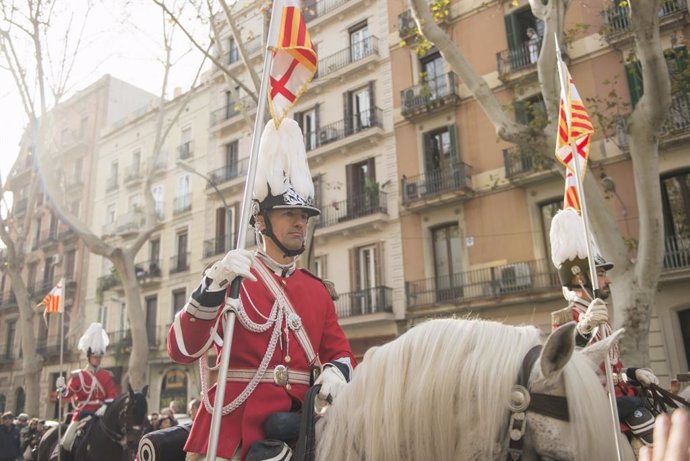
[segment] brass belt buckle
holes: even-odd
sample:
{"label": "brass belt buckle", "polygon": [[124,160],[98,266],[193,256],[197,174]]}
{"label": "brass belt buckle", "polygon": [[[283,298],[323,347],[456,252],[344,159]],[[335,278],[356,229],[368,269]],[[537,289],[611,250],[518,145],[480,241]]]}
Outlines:
{"label": "brass belt buckle", "polygon": [[277,365],[273,371],[273,380],[276,385],[284,387],[288,384],[289,375],[287,366],[283,365]]}

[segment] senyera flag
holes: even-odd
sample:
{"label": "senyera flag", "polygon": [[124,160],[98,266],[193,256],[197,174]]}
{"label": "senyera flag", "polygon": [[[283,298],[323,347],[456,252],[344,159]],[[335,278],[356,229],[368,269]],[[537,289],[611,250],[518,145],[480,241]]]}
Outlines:
{"label": "senyera flag", "polygon": [[36,305],[36,310],[42,306],[45,306],[44,315],[44,320],[46,320],[46,315],[50,313],[64,313],[64,285],[65,281],[62,277],[55,287],[53,287],[40,303]]}
{"label": "senyera flag", "polygon": [[269,104],[272,117],[277,127],[295,104],[313,77],[317,69],[317,55],[309,34],[297,0],[276,0],[274,17],[279,27],[273,27],[274,36],[269,38],[269,46],[273,53],[273,61],[270,71]]}
{"label": "senyera flag", "polygon": [[581,211],[580,199],[578,194],[576,177],[572,171],[566,169],[565,178],[565,182],[564,203],[563,208],[566,209],[570,207],[574,209],[579,212]]}
{"label": "senyera flag", "polygon": [[578,157],[578,163],[580,167],[580,176],[584,179],[589,152],[591,135],[593,131],[592,123],[565,64],[558,53],[558,67],[562,82],[567,82],[567,85],[562,85],[561,89],[556,152],[556,156],[560,162],[564,164],[569,172],[575,172],[573,149],[574,144]]}

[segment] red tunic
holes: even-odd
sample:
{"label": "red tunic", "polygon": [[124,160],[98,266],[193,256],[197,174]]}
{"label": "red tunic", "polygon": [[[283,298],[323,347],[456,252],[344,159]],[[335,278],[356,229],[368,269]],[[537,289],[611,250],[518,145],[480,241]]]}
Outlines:
{"label": "red tunic", "polygon": [[[301,320],[313,348],[322,363],[347,358],[354,367],[355,361],[348,342],[339,324],[329,292],[320,280],[298,268],[293,274],[283,277],[271,273],[281,286]],[[302,403],[309,385],[291,382],[291,389],[262,381],[241,406],[222,418],[217,456],[231,458],[242,441],[242,460],[252,443],[265,437],[262,426],[266,418],[272,413],[290,411],[293,406],[293,398]],[[199,352],[214,332],[215,320],[201,320],[188,313],[186,307],[177,315],[168,335],[168,352],[172,360],[182,363],[189,363],[195,360],[191,355]],[[230,369],[257,369],[267,350],[273,327],[262,333],[250,332],[236,319],[231,351]],[[243,280],[240,295],[247,316],[255,323],[265,323],[274,302],[273,296],[253,268],[258,282]],[[281,325],[283,332],[268,365],[270,370],[277,365],[285,365],[292,371],[310,372],[309,364],[294,332]],[[206,454],[211,424],[211,415],[202,403],[197,414],[189,437],[185,446],[185,451]],[[230,404],[245,388],[248,383],[227,381],[224,404]],[[214,402],[215,384],[209,390],[210,403]],[[214,342],[219,362],[220,358],[220,344]],[[222,320],[218,324],[219,336],[222,337]],[[284,357],[289,353],[289,363]],[[256,264],[263,264],[257,257]],[[179,332],[175,333],[176,324]]]}
{"label": "red tunic", "polygon": [[112,374],[107,370],[100,368],[94,372],[93,367],[87,367],[73,373],[67,384],[64,397],[71,398],[73,404],[75,408],[72,418],[73,421],[78,421],[80,412],[94,412],[99,409],[105,400],[117,398],[118,392],[117,387],[114,382]]}

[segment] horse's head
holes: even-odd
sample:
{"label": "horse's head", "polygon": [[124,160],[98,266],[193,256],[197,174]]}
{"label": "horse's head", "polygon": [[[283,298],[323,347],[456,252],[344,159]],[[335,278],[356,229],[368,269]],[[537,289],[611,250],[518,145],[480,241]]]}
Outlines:
{"label": "horse's head", "polygon": [[532,366],[528,385],[531,402],[525,413],[525,448],[523,459],[536,459],[543,458],[563,460],[578,459],[613,459],[616,451],[611,451],[615,446],[614,434],[619,431],[613,421],[607,400],[595,370],[598,364],[604,360],[610,347],[622,333],[621,329],[593,347],[575,351],[575,325],[573,321],[561,327],[551,334],[544,345],[538,358]]}
{"label": "horse's head", "polygon": [[135,392],[132,387],[128,383],[128,389],[125,408],[123,413],[121,422],[124,429],[127,442],[138,443],[143,433],[147,420],[147,398],[148,385],[144,386],[141,392]]}

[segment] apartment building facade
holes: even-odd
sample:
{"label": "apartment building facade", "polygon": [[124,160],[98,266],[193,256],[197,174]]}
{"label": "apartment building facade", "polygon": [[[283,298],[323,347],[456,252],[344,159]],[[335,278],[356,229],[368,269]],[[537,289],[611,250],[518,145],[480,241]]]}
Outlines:
{"label": "apartment building facade", "polygon": [[[33,303],[39,303],[61,278],[65,277],[65,337],[62,343],[59,316],[50,315],[45,323],[40,315],[35,315],[34,328],[38,354],[43,358],[44,367],[41,376],[41,417],[56,417],[55,379],[59,370],[59,358],[62,344],[66,366],[78,367],[80,358],[73,352],[84,327],[82,320],[87,310],[86,302],[87,290],[84,277],[89,258],[89,251],[71,228],[62,222],[50,206],[41,185],[33,203],[28,203],[30,182],[37,174],[35,154],[35,133],[27,128],[21,141],[19,154],[6,183],[6,188],[14,193],[10,219],[18,221],[30,216],[23,275]],[[89,200],[93,193],[96,144],[102,127],[138,108],[154,96],[142,90],[110,76],[106,75],[53,109],[54,129],[47,147],[59,161],[56,168],[67,210],[85,224],[93,210],[93,202]],[[0,330],[2,334],[2,353],[0,363],[0,407],[17,412],[22,411],[25,399],[18,306],[8,274],[2,272],[0,284]]]}
{"label": "apartment building facade", "polygon": [[[406,1],[389,4],[390,42],[395,127],[400,185],[400,214],[405,273],[406,311],[410,325],[430,316],[471,315],[513,323],[530,323],[549,331],[551,311],[566,305],[550,259],[548,234],[551,217],[562,206],[563,180],[555,165],[525,150],[497,139],[495,128],[466,87],[433,46],[420,56],[415,51],[415,25]],[[457,1],[432,3],[447,7],[447,15],[438,20],[503,105],[512,107],[516,121],[540,123],[535,119],[544,113],[536,65],[544,29],[525,0],[512,2]],[[666,380],[689,368],[687,287],[690,266],[687,227],[690,220],[690,202],[687,195],[690,166],[690,115],[686,91],[674,91],[672,113],[659,148],[660,166],[666,224],[666,256],[650,332],[650,352],[654,371]],[[634,104],[640,95],[639,64],[628,60],[633,50],[627,7],[604,1],[587,6],[572,3],[566,18],[566,30],[577,30],[578,24],[589,24],[568,43],[569,69],[583,97],[608,94],[611,83],[624,101]],[[600,178],[623,235],[636,239],[638,223],[631,164],[624,136],[615,132],[596,136],[591,147],[591,171]],[[688,10],[686,1],[666,1],[661,8],[662,40],[672,73],[679,64],[675,57],[685,56],[689,30],[687,26]],[[536,30],[539,41],[528,41],[527,29]]]}

